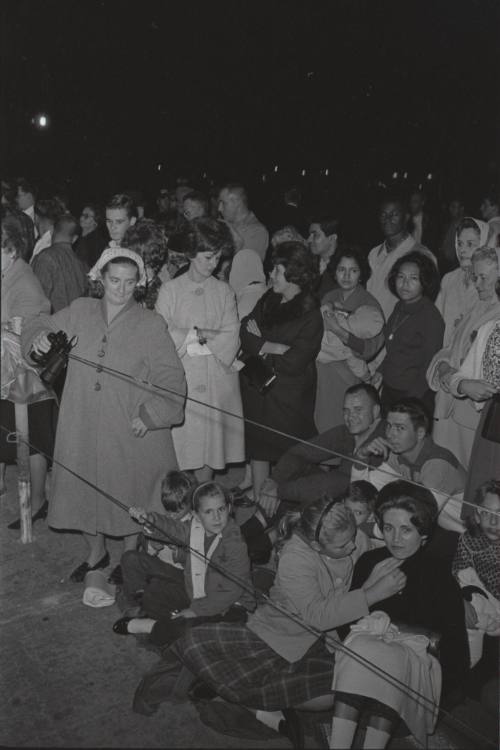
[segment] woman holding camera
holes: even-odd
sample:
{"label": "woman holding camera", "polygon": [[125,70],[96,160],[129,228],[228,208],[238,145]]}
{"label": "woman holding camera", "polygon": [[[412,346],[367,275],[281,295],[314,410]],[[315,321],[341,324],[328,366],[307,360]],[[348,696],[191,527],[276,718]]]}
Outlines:
{"label": "woman holding camera", "polygon": [[[133,299],[134,289],[145,282],[144,263],[138,254],[123,247],[105,249],[88,276],[103,283],[103,299],[81,298],[52,316],[41,315],[26,325],[22,338],[22,348],[27,358],[30,351],[45,353],[51,349],[48,333],[62,331],[70,338],[74,336],[78,339],[68,366],[66,383],[62,398],[57,431],[49,519],[49,525],[58,529],[76,529],[84,534],[89,546],[87,558],[72,572],[71,581],[82,581],[88,571],[107,567],[109,559],[105,544],[105,535],[123,537],[125,550],[135,548],[137,528],[126,512],[103,496],[101,489],[130,507],[140,497],[150,510],[160,510],[161,480],[167,470],[178,467],[169,427],[182,421],[185,390],[184,373],[164,321],[155,313],[140,306]],[[143,385],[144,380],[164,389],[160,394]]]}

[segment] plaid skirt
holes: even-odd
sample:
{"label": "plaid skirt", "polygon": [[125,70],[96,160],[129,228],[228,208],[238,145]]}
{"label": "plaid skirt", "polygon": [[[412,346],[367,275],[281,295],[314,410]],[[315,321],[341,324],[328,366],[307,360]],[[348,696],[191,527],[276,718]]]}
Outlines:
{"label": "plaid skirt", "polygon": [[298,662],[290,663],[278,654],[260,638],[244,625],[228,623],[198,625],[172,646],[183,663],[190,671],[209,685],[225,700],[258,709],[273,710],[296,706],[305,701],[331,692],[334,667],[334,655],[329,653],[319,639]]}

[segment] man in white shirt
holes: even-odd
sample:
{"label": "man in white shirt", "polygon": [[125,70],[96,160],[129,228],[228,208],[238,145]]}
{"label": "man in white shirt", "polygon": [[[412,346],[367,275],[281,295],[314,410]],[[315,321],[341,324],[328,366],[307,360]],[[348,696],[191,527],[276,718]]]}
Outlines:
{"label": "man in white shirt", "polygon": [[367,257],[372,273],[367,283],[367,289],[377,300],[381,306],[386,320],[389,318],[398,299],[390,290],[387,283],[388,274],[397,260],[404,255],[411,251],[419,251],[428,255],[435,261],[435,257],[429,249],[417,242],[407,229],[409,218],[409,213],[405,202],[399,197],[387,197],[382,204],[379,216],[381,229],[384,236],[384,241],[372,249]]}

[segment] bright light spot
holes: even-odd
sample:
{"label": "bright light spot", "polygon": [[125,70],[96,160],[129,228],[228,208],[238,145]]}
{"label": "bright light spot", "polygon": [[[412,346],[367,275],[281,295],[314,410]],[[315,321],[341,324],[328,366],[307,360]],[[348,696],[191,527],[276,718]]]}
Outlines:
{"label": "bright light spot", "polygon": [[203,175],[203,179],[206,179],[207,177],[207,172],[204,172]]}
{"label": "bright light spot", "polygon": [[429,180],[429,181],[433,179],[433,175],[432,173],[428,173],[427,176],[427,180]]}
{"label": "bright light spot", "polygon": [[278,171],[278,165],[275,165],[274,168],[274,172],[277,173]]}
{"label": "bright light spot", "polygon": [[48,115],[44,113],[39,113],[32,118],[32,122],[37,129],[42,130],[47,129],[50,124],[50,119]]}
{"label": "bright light spot", "polygon": [[306,174],[306,170],[304,169],[302,169],[301,174],[303,176],[307,175]]}
{"label": "bright light spot", "polygon": [[329,176],[329,169],[327,169],[329,168],[325,169],[325,176]]}
{"label": "bright light spot", "polygon": [[423,185],[421,182],[418,186],[418,189],[421,190],[423,189]]}
{"label": "bright light spot", "polygon": [[161,171],[162,167],[162,165],[163,164],[159,163],[157,165],[157,171]]}
{"label": "bright light spot", "polygon": [[394,173],[393,171],[392,177],[393,179],[397,179],[398,177],[398,173],[396,170]]}
{"label": "bright light spot", "polygon": [[263,174],[262,177],[262,182],[266,182],[266,174]]}
{"label": "bright light spot", "polygon": [[404,172],[403,178],[406,180],[408,177],[408,172]]}

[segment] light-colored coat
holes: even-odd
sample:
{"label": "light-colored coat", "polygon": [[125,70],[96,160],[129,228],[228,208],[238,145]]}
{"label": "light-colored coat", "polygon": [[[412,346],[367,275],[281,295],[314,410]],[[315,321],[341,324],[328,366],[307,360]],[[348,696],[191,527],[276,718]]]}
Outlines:
{"label": "light-colored coat", "polygon": [[[234,293],[227,284],[212,277],[201,283],[193,282],[186,273],[163,284],[159,292],[156,309],[165,319],[185,371],[188,389],[184,423],[171,432],[181,470],[197,469],[205,465],[222,470],[227,463],[244,461],[244,425],[238,373],[233,366],[239,347],[239,324]],[[198,350],[206,353],[190,355],[186,339],[188,331],[195,326],[201,329],[217,330],[217,334]],[[220,408],[238,416],[234,417],[221,413]]]}
{"label": "light-colored coat", "polygon": [[[56,528],[74,529],[93,534],[97,532],[119,536],[137,533],[138,528],[128,514],[64,468],[67,467],[129,506],[139,503],[148,510],[161,510],[161,482],[168,470],[176,468],[177,464],[169,427],[182,421],[185,384],[183,370],[163,320],[153,312],[144,309],[132,301],[108,325],[104,300],[81,298],[52,316],[42,315],[26,325],[21,339],[25,356],[40,331],[65,331],[68,337],[78,336],[78,342],[72,353],[97,364],[93,367],[70,358],[60,410],[55,449],[51,498],[49,506],[49,525]],[[119,376],[99,370],[99,366],[104,366],[156,384],[169,391],[159,394]],[[130,424],[135,417],[141,417],[149,429],[144,437],[135,437]]]}
{"label": "light-colored coat", "polygon": [[[368,607],[364,590],[349,591],[352,576],[353,562],[350,558],[334,559],[321,555],[297,534],[293,534],[281,552],[275,582],[270,592],[271,599],[299,617],[309,625],[321,631],[328,631],[368,614]],[[247,627],[255,633],[275,651],[291,663],[299,661],[318,638],[318,637],[270,605],[266,604],[258,607],[247,623]],[[355,550],[356,559],[367,547]],[[362,538],[358,531],[356,543]]]}

